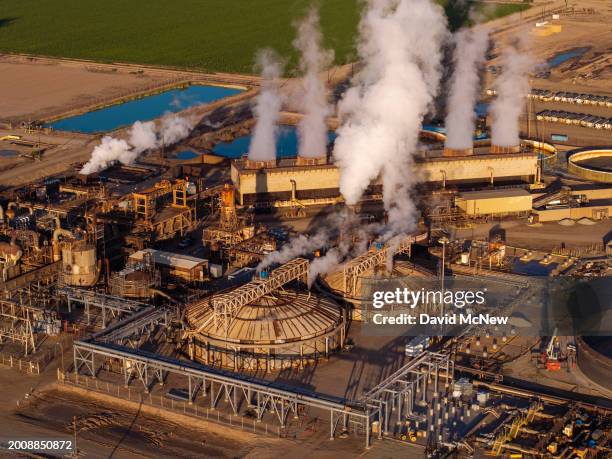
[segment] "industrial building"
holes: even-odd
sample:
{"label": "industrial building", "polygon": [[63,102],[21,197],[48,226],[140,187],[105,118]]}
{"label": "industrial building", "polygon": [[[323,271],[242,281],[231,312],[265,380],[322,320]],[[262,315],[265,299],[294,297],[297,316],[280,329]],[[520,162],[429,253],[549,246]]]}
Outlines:
{"label": "industrial building", "polygon": [[[289,207],[297,205],[330,204],[340,201],[339,183],[340,173],[337,167],[328,160],[323,164],[306,165],[300,164],[294,158],[282,158],[268,164],[259,164],[243,159],[233,161],[231,167],[231,177],[237,193],[236,200],[241,205],[248,205],[278,207]],[[430,152],[416,160],[416,174],[422,176],[425,182],[442,187],[484,187],[492,185],[517,184],[532,184],[539,180],[538,155],[531,151],[523,151],[508,153],[491,153],[488,148],[478,148],[473,154],[461,155],[449,154],[443,155]],[[363,196],[364,200],[380,197],[383,190],[379,184],[373,183]]]}
{"label": "industrial building", "polygon": [[519,188],[504,190],[493,190],[466,192],[459,193],[455,199],[455,205],[469,216],[482,216],[487,215],[506,216],[508,215],[521,216],[529,215],[532,210],[533,195],[526,190]]}
{"label": "industrial building", "polygon": [[147,258],[148,258],[167,276],[180,278],[188,282],[203,281],[208,277],[208,260],[182,254],[163,251],[148,248],[136,252],[129,256],[128,265],[132,264],[135,265],[140,263]]}

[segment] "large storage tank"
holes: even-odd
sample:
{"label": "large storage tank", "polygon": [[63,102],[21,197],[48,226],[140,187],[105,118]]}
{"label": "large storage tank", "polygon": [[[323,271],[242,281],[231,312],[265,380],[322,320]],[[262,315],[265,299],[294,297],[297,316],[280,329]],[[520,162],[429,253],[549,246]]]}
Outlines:
{"label": "large storage tank", "polygon": [[325,297],[306,292],[289,289],[283,289],[239,307],[226,330],[215,319],[215,314],[212,306],[202,305],[187,308],[186,319],[193,333],[189,345],[190,357],[205,364],[231,368],[237,371],[251,371],[260,370],[271,371],[294,367],[302,367],[307,364],[315,362],[343,345],[345,320],[342,310],[335,302]]}
{"label": "large storage tank", "polygon": [[62,280],[65,285],[78,286],[92,286],[97,282],[100,271],[100,266],[97,261],[96,250],[95,246],[85,241],[64,242],[61,247],[62,257],[62,265],[61,274]]}

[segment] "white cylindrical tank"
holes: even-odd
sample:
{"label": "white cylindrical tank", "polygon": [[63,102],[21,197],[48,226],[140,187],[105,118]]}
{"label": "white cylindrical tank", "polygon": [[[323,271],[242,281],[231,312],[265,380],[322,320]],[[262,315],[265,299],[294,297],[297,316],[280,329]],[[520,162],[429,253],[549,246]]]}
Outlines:
{"label": "white cylindrical tank", "polygon": [[92,286],[97,282],[99,270],[95,247],[91,244],[81,241],[63,244],[62,249],[62,276],[65,284],[76,286]]}

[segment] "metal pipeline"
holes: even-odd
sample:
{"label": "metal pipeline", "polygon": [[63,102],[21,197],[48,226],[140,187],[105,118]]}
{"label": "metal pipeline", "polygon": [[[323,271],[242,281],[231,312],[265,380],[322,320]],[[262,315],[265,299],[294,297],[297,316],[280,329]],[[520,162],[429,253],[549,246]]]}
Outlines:
{"label": "metal pipeline", "polygon": [[164,292],[160,290],[153,288],[149,288],[149,291],[155,295],[160,296],[170,301],[175,304],[180,304],[179,302]]}
{"label": "metal pipeline", "polygon": [[53,260],[58,262],[61,258],[61,252],[59,246],[59,235],[69,238],[73,238],[74,237],[73,233],[68,230],[61,228],[60,218],[56,216],[54,220],[56,225],[56,227],[53,233],[52,243],[53,255]]}

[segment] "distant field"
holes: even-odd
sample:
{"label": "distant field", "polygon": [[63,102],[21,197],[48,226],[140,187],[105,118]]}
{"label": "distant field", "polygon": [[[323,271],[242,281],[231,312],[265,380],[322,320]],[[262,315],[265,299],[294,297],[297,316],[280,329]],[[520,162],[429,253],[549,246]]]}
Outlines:
{"label": "distant field", "polygon": [[[254,54],[259,47],[270,46],[289,58],[289,68],[293,67],[297,58],[291,46],[295,31],[292,24],[310,4],[310,0],[47,0],[2,0],[0,12],[0,52],[13,52],[62,57],[91,59],[105,62],[114,61],[193,68],[207,71],[252,72]],[[346,63],[355,57],[354,40],[361,2],[357,0],[319,0],[326,45],[335,49],[337,63]],[[453,0],[438,0],[445,8],[453,28],[466,21],[466,15],[452,6]],[[511,6],[487,11],[488,18],[513,12],[515,7]]]}

